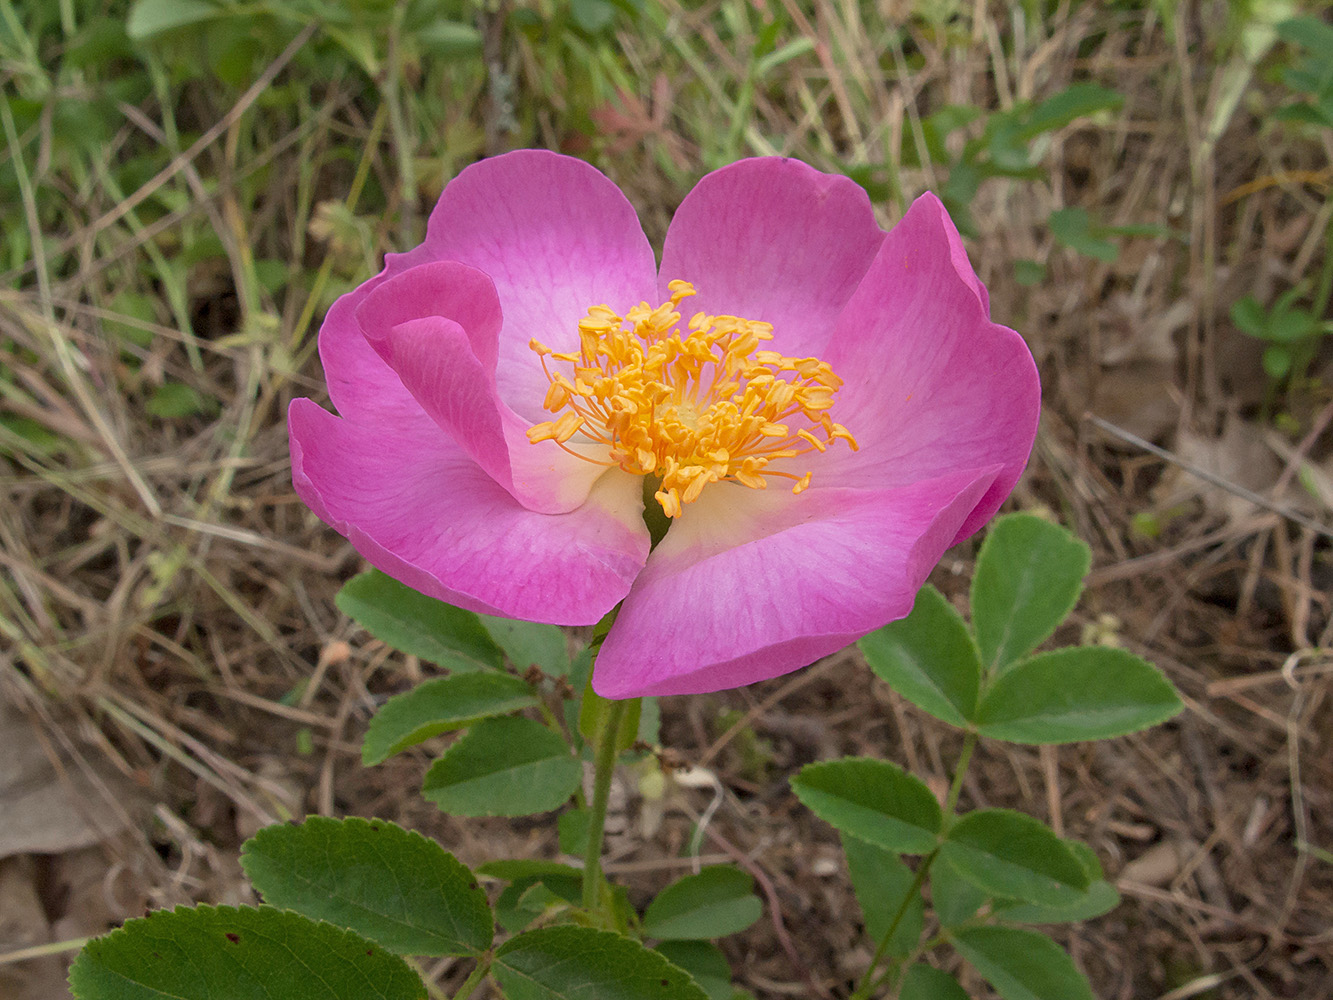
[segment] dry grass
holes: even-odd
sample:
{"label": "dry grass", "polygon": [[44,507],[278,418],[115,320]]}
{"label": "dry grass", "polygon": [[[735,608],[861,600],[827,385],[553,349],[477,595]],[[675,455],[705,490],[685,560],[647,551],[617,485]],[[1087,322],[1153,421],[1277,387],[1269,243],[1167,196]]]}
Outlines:
{"label": "dry grass", "polygon": [[[1257,424],[1265,383],[1255,347],[1231,329],[1226,310],[1239,295],[1285,287],[1323,261],[1331,137],[1297,140],[1263,121],[1271,85],[1261,71],[1233,105],[1227,82],[1247,68],[1222,31],[1222,4],[1184,5],[1170,24],[1152,9],[1061,2],[1037,20],[1008,5],[976,3],[939,25],[907,3],[664,1],[607,51],[592,51],[595,132],[580,131],[570,77],[582,50],[504,32],[499,17],[482,16],[493,79],[513,85],[510,107],[463,70],[444,79],[457,101],[411,104],[410,138],[350,79],[319,85],[317,106],[295,115],[260,111],[273,86],[291,82],[307,30],[233,103],[186,94],[194,142],[183,148],[160,112],[126,106],[108,158],[164,143],[176,155],[134,191],[98,181],[67,191],[42,162],[43,134],[10,142],[35,255],[0,291],[6,377],[0,409],[45,431],[38,439],[0,423],[0,689],[69,780],[83,773],[106,793],[84,799],[93,813],[127,810],[125,833],[97,847],[109,903],[78,916],[80,868],[63,854],[17,876],[36,887],[49,929],[32,943],[93,933],[145,905],[245,899],[234,853],[258,825],[306,812],[376,814],[421,827],[473,864],[493,855],[498,839],[527,856],[556,850],[547,825],[457,821],[438,815],[415,795],[423,758],[399,758],[371,772],[359,767],[358,738],[379,698],[430,670],[383,650],[336,612],[332,595],[360,563],[348,545],[306,511],[290,488],[283,412],[293,395],[323,396],[312,331],[334,293],[367,273],[366,258],[401,244],[429,202],[397,184],[409,140],[424,199],[475,150],[525,143],[589,150],[634,199],[655,241],[693,177],[738,155],[792,154],[829,170],[872,165],[886,225],[922,190],[945,183],[948,164],[903,157],[928,114],[949,103],[999,110],[1091,78],[1124,94],[1123,108],[1052,135],[1036,181],[988,181],[973,202],[972,257],[992,293],[993,315],[1023,332],[1042,366],[1047,408],[1037,451],[1014,503],[1052,509],[1095,548],[1094,572],[1075,624],[1157,661],[1185,694],[1189,710],[1170,726],[1111,743],[1039,751],[994,745],[980,752],[964,793],[968,806],[1016,805],[1093,844],[1126,901],[1067,940],[1105,1000],[1333,996],[1333,724],[1329,538],[1270,511],[1227,508],[1164,460],[1085,420],[1087,412],[1185,455],[1185,439],[1215,444],[1230,419],[1244,424],[1275,470],[1245,485],[1327,524],[1329,514],[1288,488],[1303,459],[1328,467],[1331,373],[1290,402],[1300,430],[1282,452]],[[740,981],[762,998],[809,995],[808,976],[837,996],[864,956],[852,948],[858,920],[832,832],[797,808],[783,778],[805,762],[847,752],[879,754],[943,783],[954,736],[889,693],[850,654],[785,682],[665,704],[664,739],[687,760],[710,762],[723,788],[702,851],[745,860],[781,910],[728,947]],[[714,792],[683,789],[654,837],[616,839],[612,862],[641,900],[681,868],[675,859]],[[1128,238],[1111,264],[1063,250],[1044,223],[1052,209],[1082,205],[1107,225],[1164,224],[1183,238]],[[144,404],[164,382],[185,385],[217,409],[174,420],[148,416]],[[190,228],[211,230],[225,251],[219,264],[172,271],[170,256]],[[775,45],[814,43],[760,77],[749,51],[774,16],[787,22]],[[285,261],[307,277],[273,296],[256,279],[256,255]],[[161,297],[152,321],[110,306],[127,289]],[[961,591],[971,556],[964,546],[935,575],[945,591]],[[1038,260],[1048,275],[1036,288],[1015,282],[1012,262]],[[59,226],[44,224],[38,198],[65,199]],[[352,223],[367,182],[386,202]],[[725,741],[722,709],[752,713]],[[34,960],[0,968],[21,978]],[[118,329],[148,333],[136,347]]]}

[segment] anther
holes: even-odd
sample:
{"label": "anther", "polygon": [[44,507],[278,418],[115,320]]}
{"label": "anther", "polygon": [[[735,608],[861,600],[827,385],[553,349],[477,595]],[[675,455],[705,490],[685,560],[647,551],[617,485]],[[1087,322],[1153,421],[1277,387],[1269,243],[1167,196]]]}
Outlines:
{"label": "anther", "polygon": [[[668,517],[676,517],[713,482],[729,481],[754,489],[767,489],[767,476],[776,475],[794,481],[794,494],[807,489],[812,477],[808,470],[802,477],[770,467],[772,462],[821,451],[840,438],[854,449],[858,446],[849,431],[826,415],[841,380],[818,358],[790,358],[758,346],[774,337],[772,324],[733,316],[695,312],[681,334],[679,304],[696,293],[689,281],[669,282],[670,300],[654,307],[642,301],[622,317],[605,305],[593,306],[578,324],[579,354],[558,353],[535,339],[529,342],[550,382],[542,405],[559,418],[532,426],[526,434],[533,443],[551,440],[580,459],[662,478],[654,496]],[[607,448],[604,459],[573,450],[566,444],[578,435]],[[549,370],[548,360],[571,364],[570,375]],[[790,421],[803,419],[809,426],[791,430]]]}

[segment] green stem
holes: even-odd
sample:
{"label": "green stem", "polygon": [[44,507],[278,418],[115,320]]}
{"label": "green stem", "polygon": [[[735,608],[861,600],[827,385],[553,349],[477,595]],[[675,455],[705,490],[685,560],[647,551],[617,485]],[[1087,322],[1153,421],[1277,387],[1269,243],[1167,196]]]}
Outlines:
{"label": "green stem", "polygon": [[572,748],[573,742],[564,724],[549,704],[542,700],[536,706],[546,725],[553,732],[561,736]]}
{"label": "green stem", "polygon": [[886,932],[882,937],[874,955],[855,991],[848,1000],[866,1000],[877,981],[874,977],[875,970],[884,957],[898,928],[912,901],[920,891],[932,864],[938,852],[938,848],[924,857],[916,872],[912,883],[905,895]]}
{"label": "green stem", "polygon": [[967,732],[965,739],[946,800],[945,809],[945,821],[946,827],[951,824],[961,790],[962,782],[978,739],[976,732]]}
{"label": "green stem", "polygon": [[472,972],[454,995],[454,1000],[466,1000],[478,987],[489,971],[491,964],[489,957],[479,961]]}
{"label": "green stem", "polygon": [[926,954],[945,943],[947,939],[944,935],[939,935],[920,944],[908,955],[891,963],[875,980],[872,984],[868,995],[872,995],[877,991],[887,982],[891,981],[891,988],[896,989],[900,986],[900,977],[905,970]]}
{"label": "green stem", "polygon": [[[618,753],[617,738],[629,702],[623,701],[612,701],[607,706],[596,738],[593,795],[590,812],[587,844],[585,850],[582,900],[584,908],[594,915],[602,911],[602,882],[601,855],[604,837],[604,828],[611,784]],[[589,689],[584,697],[598,697]]]}
{"label": "green stem", "polygon": [[401,38],[408,5],[401,0],[395,6],[390,27],[387,64],[381,92],[388,109],[389,125],[397,161],[400,188],[404,193],[400,216],[400,231],[405,245],[410,245],[415,239],[417,201],[418,197],[415,162],[416,138],[409,133],[403,107],[402,82]]}
{"label": "green stem", "polygon": [[[920,891],[938,852],[938,847],[923,858],[915,873],[913,881],[886,932],[882,937],[869,965],[849,1000],[868,1000],[871,993],[894,969],[892,962],[883,976],[875,977],[875,971],[886,954],[893,938],[912,901]],[[976,732],[967,732],[946,799],[942,828],[942,832],[947,832],[953,821],[964,778],[978,740]]]}

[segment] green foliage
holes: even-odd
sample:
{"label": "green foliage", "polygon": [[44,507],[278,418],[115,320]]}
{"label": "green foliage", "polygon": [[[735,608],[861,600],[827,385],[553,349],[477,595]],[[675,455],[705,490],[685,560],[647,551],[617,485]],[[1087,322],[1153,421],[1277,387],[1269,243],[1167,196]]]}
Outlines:
{"label": "green foliage", "polygon": [[1078,647],[1030,656],[1033,649],[1053,634],[1077,601],[1090,560],[1089,547],[1058,526],[1031,515],[1017,514],[998,518],[982,545],[971,587],[972,634],[944,597],[932,588],[923,588],[910,615],[862,639],[859,645],[872,669],[908,700],[945,722],[994,738],[1038,745],[1108,738],[1136,731],[1172,718],[1183,707],[1171,684],[1153,665],[1123,650],[1100,646]]}
{"label": "green foliage", "polygon": [[934,587],[926,584],[918,594],[911,614],[893,627],[874,632],[860,640],[859,647],[874,672],[915,704],[943,721],[961,727],[974,720],[982,672],[976,643],[960,615]]}
{"label": "green foliage", "polygon": [[451,814],[467,816],[521,816],[557,809],[573,794],[580,780],[581,766],[561,737],[541,723],[518,717],[489,718],[477,724],[447,750],[429,769],[423,783],[423,796]]}
{"label": "green foliage", "polygon": [[591,817],[587,808],[574,808],[560,814],[558,818],[558,843],[562,852],[573,855],[578,855],[585,849]]}
{"label": "green foliage", "polygon": [[1307,293],[1307,286],[1299,285],[1281,294],[1267,310],[1252,296],[1246,296],[1234,303],[1230,312],[1232,321],[1240,332],[1266,343],[1261,362],[1266,373],[1275,383],[1302,377],[1317,353],[1320,339],[1333,331],[1333,322],[1322,321],[1314,311],[1296,305]]}
{"label": "green foliage", "polygon": [[1079,207],[1070,207],[1052,212],[1048,219],[1048,225],[1055,238],[1066,247],[1106,263],[1115,262],[1119,252],[1117,245],[1101,235],[1101,227],[1095,225],[1086,209]]}
{"label": "green foliage", "polygon": [[136,0],[130,11],[126,24],[126,32],[131,40],[141,42],[170,31],[204,23],[223,15],[224,11],[220,5],[210,0]]}
{"label": "green foliage", "polygon": [[574,23],[583,31],[595,35],[610,27],[615,18],[616,10],[615,6],[606,0],[570,0],[570,12]]}
{"label": "green foliage", "polygon": [[1032,287],[1038,285],[1046,279],[1048,271],[1044,265],[1037,261],[1026,259],[1019,259],[1014,261],[1014,280],[1023,287]]}
{"label": "green foliage", "polygon": [[493,921],[487,899],[469,870],[433,841],[383,820],[307,818],[301,825],[268,826],[244,844],[241,865],[267,903],[348,928],[397,953],[408,955],[478,955],[492,945]]}
{"label": "green foliage", "polygon": [[176,382],[166,382],[156,388],[145,406],[145,411],[153,416],[165,419],[175,419],[216,412],[218,408],[216,401],[204,396],[190,385]]}
{"label": "green foliage", "polygon": [[888,954],[897,957],[904,957],[912,953],[920,938],[924,923],[924,900],[915,881],[914,873],[895,853],[873,845],[854,836],[843,835],[842,843],[854,892],[863,914],[866,934],[873,941],[884,940],[888,934]]}
{"label": "green foliage", "polygon": [[[905,162],[949,163],[948,176],[939,194],[964,235],[972,235],[975,229],[969,208],[985,180],[1004,177],[1017,182],[1036,183],[1046,180],[1046,171],[1041,163],[1049,146],[1049,134],[1091,117],[1094,121],[1120,109],[1125,99],[1118,91],[1085,81],[1074,83],[1040,101],[1017,101],[1012,108],[988,113],[974,106],[945,105],[922,120],[923,149],[912,150]],[[1163,225],[1109,226],[1096,221],[1085,207],[1073,206],[1053,211],[1046,221],[1057,242],[1083,255],[1109,263],[1119,256],[1119,237],[1174,237],[1179,235]],[[1015,278],[1021,285],[1037,285],[1046,278],[1047,268],[1039,261],[1015,261]],[[951,156],[949,138],[956,131],[978,132],[961,144],[961,153]]]}
{"label": "green foliage", "polygon": [[[1116,91],[1088,82],[1078,82],[1038,102],[1017,102],[1012,108],[987,115],[973,106],[946,105],[925,119],[921,129],[927,148],[915,150],[914,161],[950,162],[948,177],[940,196],[964,234],[974,231],[969,207],[981,184],[989,178],[1002,177],[1032,182],[1043,177],[1040,161],[1045,149],[1044,137],[1078,120],[1118,109],[1125,99]],[[980,134],[966,141],[957,157],[950,157],[946,140],[952,133],[966,128],[979,119],[985,119]]]}
{"label": "green foliage", "polygon": [[[612,709],[616,703],[602,698],[593,691],[590,679],[585,686],[580,707],[578,731],[590,744],[596,744],[613,717]],[[642,704],[639,699],[631,699],[626,709],[620,715],[613,740],[617,753],[629,749],[638,739],[641,718]]]}
{"label": "green foliage", "polygon": [[[1088,845],[1062,839],[1040,821],[1020,813],[992,808],[954,816],[961,775],[956,775],[945,811],[914,779],[886,763],[855,758],[809,765],[792,782],[805,805],[842,831],[854,888],[866,914],[867,932],[878,945],[875,957],[853,998],[870,997],[876,963],[885,957],[902,977],[900,996],[925,1000],[951,1000],[962,995],[954,979],[920,963],[903,970],[898,964],[918,954],[924,884],[945,937],[1009,1000],[1085,995],[1087,985],[1064,953],[1048,939],[1012,925],[1077,921],[1101,915],[1119,900]],[[981,546],[971,589],[972,630],[939,591],[923,587],[909,616],[861,639],[860,648],[875,673],[918,707],[969,733],[960,767],[965,767],[978,736],[1037,744],[1097,739],[1133,732],[1171,717],[1183,707],[1173,687],[1151,664],[1123,650],[1096,645],[1033,654],[1033,650],[1052,635],[1077,602],[1091,557],[1088,547],[1061,528],[1032,515],[999,517]],[[930,823],[917,816],[903,836],[903,812],[927,801],[938,811]],[[897,855],[924,854],[914,873]],[[1027,956],[1005,952],[1029,944]]]}
{"label": "green foliage", "polygon": [[636,33],[647,11],[642,0],[555,0],[551,3],[517,5],[508,19],[508,27],[524,52],[524,67],[518,79],[505,74],[496,80],[506,97],[518,85],[529,95],[526,108],[516,109],[506,99],[504,127],[519,138],[513,145],[540,144],[531,142],[538,134],[538,123],[542,116],[559,120],[559,134],[569,148],[590,149],[602,144],[604,133],[598,119],[607,108],[625,95],[629,81],[617,32]]}
{"label": "green foliage", "polygon": [[514,859],[488,862],[477,869],[479,874],[500,879],[508,883],[496,901],[496,920],[506,930],[512,932],[523,930],[552,907],[563,910],[578,904],[581,897],[582,873],[573,867],[553,862]]}
{"label": "green foliage", "polygon": [[1090,548],[1060,527],[1033,515],[1017,514],[999,518],[987,534],[979,554],[971,588],[972,617],[983,662],[989,671],[1002,672],[1050,636],[1074,607],[1082,590],[1082,581],[1090,565]]}
{"label": "green foliage", "polygon": [[953,927],[972,919],[989,898],[986,892],[958,873],[954,867],[948,864],[933,865],[930,873],[931,895],[934,912],[944,927]]}
{"label": "green foliage", "polygon": [[456,674],[426,681],[409,691],[389,699],[371,720],[362,748],[363,764],[371,766],[439,734],[466,727],[485,718],[509,714],[537,704],[532,688],[522,679],[505,674],[487,672]]}
{"label": "green foliage", "polygon": [[910,967],[905,974],[898,1000],[969,1000],[966,993],[953,977],[924,963],[918,962]]}
{"label": "green foliage", "polygon": [[409,36],[420,51],[421,55],[446,60],[455,60],[465,57],[479,56],[482,52],[482,36],[474,25],[441,19],[427,22]]}
{"label": "green foliage", "polygon": [[964,879],[991,895],[1050,905],[1059,905],[1086,891],[1089,883],[1088,873],[1070,848],[1041,822],[1020,812],[992,809],[969,813],[952,826],[940,850],[940,857]]}
{"label": "green foliage", "polygon": [[995,681],[982,700],[977,719],[979,731],[985,736],[1032,744],[1048,744],[1108,738],[1134,732],[1162,722],[1176,715],[1184,707],[1170,683],[1154,666],[1124,650],[1100,645],[1059,650],[1025,660]]}
{"label": "green foliage", "polygon": [[732,867],[714,866],[683,878],[662,890],[650,904],[644,915],[642,929],[645,936],[662,940],[694,940],[715,938],[743,931],[761,917],[762,905],[753,892],[753,878],[748,874]]}
{"label": "green foliage", "polygon": [[707,1000],[707,996],[691,977],[660,954],[622,936],[585,927],[561,926],[528,931],[509,940],[497,950],[493,972],[508,1000]]}
{"label": "green foliage", "polygon": [[[492,911],[471,872],[435,843],[381,820],[310,818],[300,825],[266,828],[245,845],[243,866],[268,903],[289,908],[293,928],[341,928],[392,953],[474,957],[473,981],[491,974],[510,999],[675,997],[733,1000],[729,966],[707,939],[742,932],[762,915],[750,874],[731,867],[710,867],[664,888],[638,917],[621,886],[589,886],[589,870],[543,860],[494,860],[476,874],[505,882]],[[1021,813],[990,808],[956,815],[959,774],[944,808],[927,785],[889,761],[858,757],[808,764],[790,782],[798,799],[841,833],[851,882],[876,951],[855,998],[869,997],[880,961],[906,998],[956,1000],[959,988],[951,977],[919,961],[924,952],[947,940],[1009,1000],[1083,995],[1087,985],[1055,943],[1021,925],[1075,921],[1105,913],[1119,901],[1091,850]],[[456,670],[390,699],[371,723],[362,753],[370,764],[446,731],[465,731],[429,768],[422,786],[426,798],[458,816],[521,815],[557,809],[578,793],[584,757],[625,754],[655,723],[597,696],[590,688],[591,649],[570,657],[567,636],[559,629],[478,616],[426,598],[373,571],[355,578],[339,593],[339,606],[387,642],[447,663]],[[977,737],[1044,743],[1118,735],[1166,719],[1181,708],[1173,688],[1152,665],[1118,648],[1082,647],[1032,654],[1052,634],[1078,598],[1089,549],[1057,526],[1029,515],[999,518],[980,551],[972,591],[972,628],[939,591],[923,587],[909,616],[862,640],[861,648],[877,674],[927,711]],[[561,848],[576,855],[587,846],[595,812],[581,798],[559,823]],[[942,934],[923,946],[927,887]],[[515,935],[491,952],[494,924]],[[524,678],[501,671],[506,659],[526,669]],[[302,943],[322,955],[323,938]],[[545,721],[514,714],[536,708]],[[185,923],[211,919],[188,910]],[[639,938],[661,942],[650,952]]]}
{"label": "green foliage", "polygon": [[1109,912],[1119,904],[1120,896],[1116,889],[1102,878],[1089,883],[1086,891],[1058,905],[1028,903],[1006,900],[996,902],[993,908],[995,916],[1006,923],[1025,924],[1054,924],[1078,922],[1095,918]]}
{"label": "green foliage", "polygon": [[[46,457],[52,457],[69,450],[70,443],[65,438],[53,433],[43,424],[31,418],[17,416],[10,414],[0,414],[0,427],[11,434],[22,443],[24,450]],[[12,455],[14,450],[4,444],[0,444],[0,455]]]}
{"label": "green foliage", "polygon": [[710,1000],[732,1000],[734,995],[731,983],[731,969],[725,956],[717,946],[703,941],[663,941],[654,948],[673,964],[689,973]]}
{"label": "green foliage", "polygon": [[562,676],[569,673],[570,663],[567,638],[559,626],[481,615],[479,621],[496,645],[502,649],[510,662],[521,672],[535,665],[548,674]]}
{"label": "green foliage", "polygon": [[955,931],[950,940],[960,954],[992,985],[1004,1000],[1093,1000],[1093,994],[1087,981],[1064,951],[1048,937],[1034,931],[1002,927],[974,927]]}
{"label": "green foliage", "polygon": [[[1305,277],[1281,293],[1267,306],[1251,295],[1234,302],[1230,315],[1235,328],[1265,344],[1260,362],[1270,381],[1263,408],[1264,416],[1270,415],[1279,390],[1293,391],[1305,385],[1309,370],[1320,351],[1323,338],[1333,332],[1333,323],[1325,319],[1333,291],[1333,222],[1326,222],[1323,237],[1323,260],[1316,277]],[[1315,16],[1302,15],[1277,22],[1274,33],[1290,47],[1290,60],[1281,64],[1280,80],[1295,98],[1277,107],[1272,117],[1288,126],[1291,133],[1322,143],[1333,124],[1333,26]],[[1328,207],[1327,183],[1316,181],[1326,190],[1325,211]]]}
{"label": "green foliage", "polygon": [[394,648],[456,671],[498,669],[503,663],[502,654],[477,615],[416,592],[378,570],[371,570],[355,577],[342,587],[336,598],[338,608],[376,637]]}
{"label": "green foliage", "polygon": [[933,849],[942,823],[942,813],[938,802],[925,784],[890,762],[868,758],[847,758],[807,765],[791,781],[794,792],[807,808],[839,830],[887,850],[900,853],[923,853]]}
{"label": "green foliage", "polygon": [[1117,91],[1087,82],[1073,84],[1040,102],[1016,131],[1016,137],[1022,140],[1029,140],[1071,124],[1076,120],[1103,112],[1117,110],[1124,104],[1124,97]]}
{"label": "green foliage", "polygon": [[1301,53],[1300,62],[1284,70],[1283,81],[1287,87],[1305,98],[1286,105],[1278,110],[1277,115],[1283,121],[1314,125],[1326,128],[1333,127],[1333,27],[1316,17],[1304,16],[1283,21],[1277,25],[1277,33],[1286,42],[1298,48]]}
{"label": "green foliage", "polygon": [[351,931],[273,907],[202,907],[153,912],[87,944],[69,971],[71,988],[77,1000],[162,1000],[167,997],[208,997],[217,1000],[272,1000],[279,997],[317,996],[331,1000],[426,1000],[425,986],[403,960]]}

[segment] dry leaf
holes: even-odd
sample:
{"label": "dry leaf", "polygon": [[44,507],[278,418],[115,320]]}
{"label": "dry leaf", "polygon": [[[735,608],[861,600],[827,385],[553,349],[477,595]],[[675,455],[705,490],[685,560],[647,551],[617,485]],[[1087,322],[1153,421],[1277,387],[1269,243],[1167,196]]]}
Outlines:
{"label": "dry leaf", "polygon": [[121,805],[134,801],[133,791],[120,775],[102,767],[97,781],[75,762],[66,763],[63,774],[57,772],[33,732],[31,722],[0,697],[0,746],[6,749],[0,756],[0,858],[35,852],[53,854],[97,844],[125,828],[125,812],[112,808],[105,794],[106,787]]}
{"label": "dry leaf", "polygon": [[[1228,482],[1266,497],[1281,472],[1281,465],[1264,439],[1263,430],[1233,414],[1228,416],[1221,437],[1213,438],[1185,429],[1177,437],[1175,452],[1184,463],[1198,467]],[[1155,493],[1155,501],[1160,508],[1170,508],[1195,497],[1200,498],[1209,513],[1222,516],[1233,522],[1252,516],[1258,511],[1254,504],[1177,466],[1172,466],[1166,471]]]}

